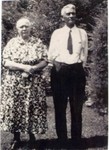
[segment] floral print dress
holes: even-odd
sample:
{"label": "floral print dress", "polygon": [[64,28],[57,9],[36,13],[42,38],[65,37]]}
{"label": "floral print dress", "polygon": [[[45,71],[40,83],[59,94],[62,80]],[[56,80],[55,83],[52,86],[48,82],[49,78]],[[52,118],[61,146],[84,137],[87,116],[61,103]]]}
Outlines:
{"label": "floral print dress", "polygon": [[[3,105],[3,120],[5,125],[5,129],[12,132],[18,131],[21,132],[28,132],[30,131],[34,133],[44,133],[47,129],[47,109],[45,91],[44,85],[45,83],[43,77],[43,71],[37,72],[33,75],[31,75],[27,78],[23,78],[22,76],[22,72],[20,71],[13,71],[9,69],[4,68],[3,70],[2,81],[2,101],[1,101]],[[8,60],[10,60],[16,62],[25,64],[34,65],[38,63],[38,62],[42,60],[46,60],[46,56],[47,52],[46,46],[43,45],[40,39],[37,39],[33,37],[32,36],[28,42],[24,42],[20,37],[16,37],[12,39],[8,42],[8,43],[4,49],[3,54],[3,61]]]}

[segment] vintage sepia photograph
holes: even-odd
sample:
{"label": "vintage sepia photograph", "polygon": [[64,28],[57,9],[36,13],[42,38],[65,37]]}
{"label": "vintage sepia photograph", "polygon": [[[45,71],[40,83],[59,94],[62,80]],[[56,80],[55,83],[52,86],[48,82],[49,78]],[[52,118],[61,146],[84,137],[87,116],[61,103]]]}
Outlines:
{"label": "vintage sepia photograph", "polygon": [[0,135],[0,149],[3,150],[108,150],[108,40],[108,9],[107,0],[1,0],[1,77],[1,81],[0,90],[1,88],[0,119],[1,128]]}

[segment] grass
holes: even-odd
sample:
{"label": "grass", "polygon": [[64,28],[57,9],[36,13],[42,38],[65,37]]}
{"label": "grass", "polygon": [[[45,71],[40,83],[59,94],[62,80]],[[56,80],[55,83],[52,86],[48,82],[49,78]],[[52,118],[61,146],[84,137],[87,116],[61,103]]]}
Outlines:
{"label": "grass", "polygon": [[[106,150],[107,148],[107,127],[108,123],[107,119],[107,115],[103,116],[100,116],[93,108],[87,107],[84,104],[83,110],[83,114],[82,112],[83,118],[83,128],[82,137],[83,135],[82,141],[82,145],[77,145],[79,146],[77,149],[99,150]],[[29,138],[27,134],[22,134],[21,137],[22,142],[20,144],[20,148],[19,146],[18,150],[33,150],[31,149],[41,150],[45,149],[46,150],[66,150],[70,149],[71,150],[76,149],[76,147],[74,147],[70,138],[70,110],[69,105],[68,103],[67,112],[67,119],[68,137],[68,141],[60,143],[58,142],[55,129],[54,111],[54,107],[52,97],[47,97],[48,113],[48,130],[46,134],[42,135],[37,135],[36,138],[37,139],[35,144],[31,146],[33,146],[33,148],[28,146],[28,138]],[[11,133],[2,131],[1,134],[1,150],[11,150],[10,147],[10,143],[12,140],[13,136]]]}

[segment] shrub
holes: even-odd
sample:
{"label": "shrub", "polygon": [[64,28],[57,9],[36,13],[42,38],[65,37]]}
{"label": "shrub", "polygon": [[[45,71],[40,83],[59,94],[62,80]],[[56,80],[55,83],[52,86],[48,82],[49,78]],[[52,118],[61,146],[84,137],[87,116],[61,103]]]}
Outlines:
{"label": "shrub", "polygon": [[92,40],[91,47],[92,52],[90,58],[91,58],[90,69],[89,79],[88,83],[90,90],[91,88],[90,94],[91,98],[95,101],[98,106],[102,106],[102,108],[104,104],[106,106],[108,103],[107,92],[108,94],[108,70],[107,66],[108,62],[107,53],[107,14],[106,9],[100,16],[99,14],[99,18],[96,18],[96,25],[93,29],[93,36]]}

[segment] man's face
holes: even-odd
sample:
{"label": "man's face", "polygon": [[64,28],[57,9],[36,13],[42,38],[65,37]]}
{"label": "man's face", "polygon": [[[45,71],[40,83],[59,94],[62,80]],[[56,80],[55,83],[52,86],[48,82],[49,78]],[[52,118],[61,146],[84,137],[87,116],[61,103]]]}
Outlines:
{"label": "man's face", "polygon": [[76,19],[76,10],[71,8],[66,8],[63,15],[63,19],[67,26],[69,27],[73,27],[75,23]]}

